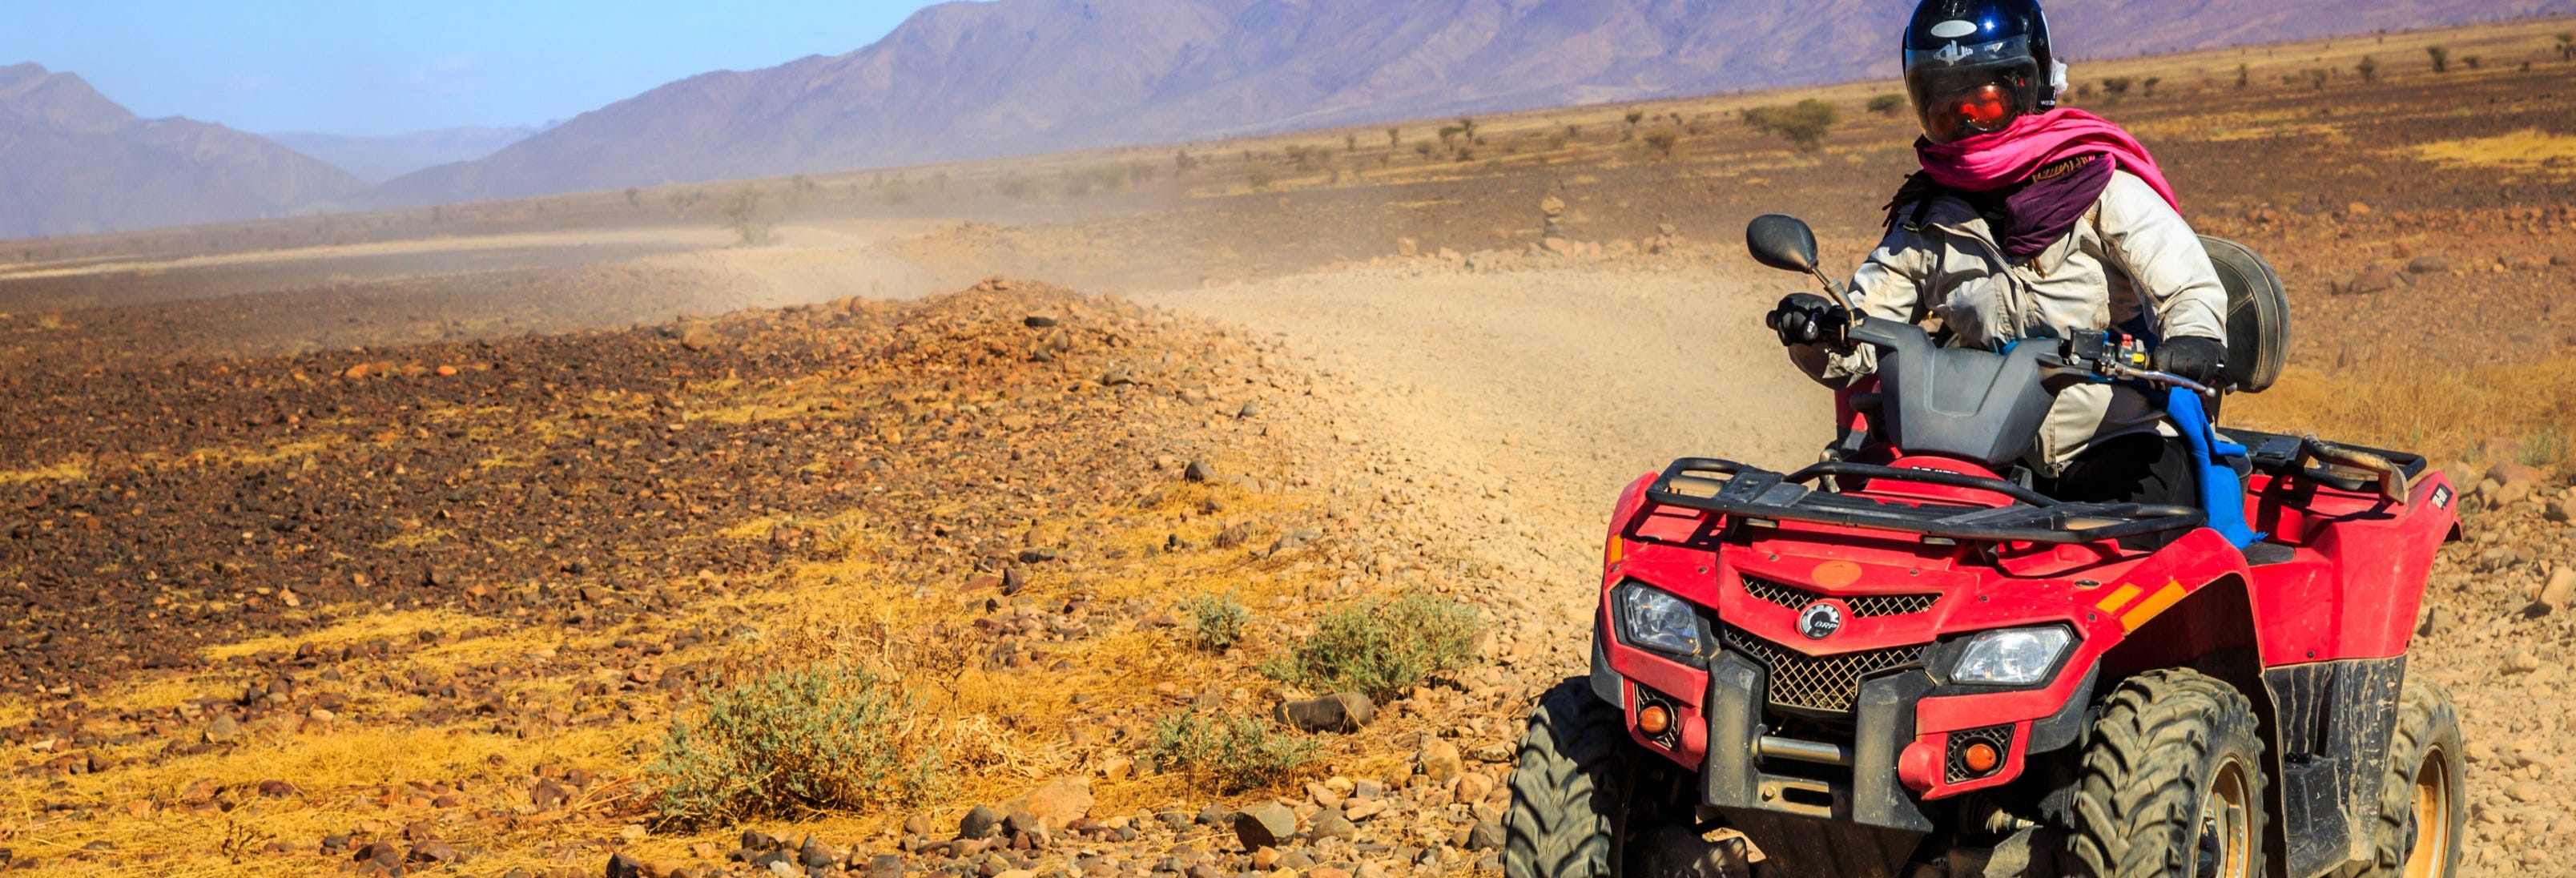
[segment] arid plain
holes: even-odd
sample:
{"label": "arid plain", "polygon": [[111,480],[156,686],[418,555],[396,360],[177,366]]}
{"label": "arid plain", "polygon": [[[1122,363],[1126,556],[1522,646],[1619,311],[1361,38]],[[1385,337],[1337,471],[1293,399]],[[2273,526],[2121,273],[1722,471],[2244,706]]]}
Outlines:
{"label": "arid plain", "polygon": [[[750,874],[779,862],[876,874],[1365,876],[1490,870],[1508,755],[1531,697],[1583,666],[1604,509],[1626,481],[1679,455],[1794,463],[1828,436],[1828,397],[1789,369],[1758,318],[1795,281],[1754,267],[1736,242],[1754,214],[1804,214],[1844,265],[1876,239],[1881,205],[1911,163],[1911,120],[1867,109],[1892,83],[1865,84],[809,177],[740,181],[0,245],[0,865],[63,874]],[[2560,873],[2576,850],[2567,732],[2576,610],[2544,601],[2543,586],[2576,573],[2576,308],[2576,64],[2561,47],[2572,20],[2077,64],[2078,104],[2133,127],[2168,167],[2196,227],[2267,253],[2289,284],[2297,321],[2291,373],[2271,392],[2230,401],[2226,421],[2435,454],[2478,491],[2463,541],[2442,552],[2412,666],[2459,697],[2470,742],[2471,874]],[[683,740],[735,685],[785,674],[879,700],[859,761],[880,767],[828,809],[673,797]],[[1455,650],[1414,657],[1426,672],[1378,691],[1360,733],[1300,730],[1277,710],[1349,682],[1319,659],[1359,618],[1456,636]],[[1833,103],[1840,119],[1812,151],[1745,124],[1740,110],[1810,99]],[[1300,839],[1256,858],[1224,816],[1284,814]],[[1047,825],[959,826],[1027,812]]]}

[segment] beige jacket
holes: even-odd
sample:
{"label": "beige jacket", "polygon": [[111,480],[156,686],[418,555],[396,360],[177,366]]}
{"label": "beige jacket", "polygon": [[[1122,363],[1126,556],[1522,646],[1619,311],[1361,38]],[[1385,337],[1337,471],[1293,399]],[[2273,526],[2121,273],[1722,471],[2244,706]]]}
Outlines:
{"label": "beige jacket", "polygon": [[[1855,306],[1870,317],[1921,323],[1935,316],[1956,335],[1951,344],[1992,350],[2018,338],[2065,337],[2073,330],[2124,326],[2152,306],[2153,324],[2161,337],[2196,336],[2225,340],[2226,294],[2201,242],[2187,223],[2143,179],[2118,171],[2090,214],[2068,235],[2025,264],[2013,264],[2003,254],[1984,218],[1962,199],[1936,198],[1916,229],[1900,222],[1855,273],[1851,286]],[[2164,428],[2161,407],[2136,390],[2108,385],[2080,385],[2059,393],[2030,462],[2042,473],[2054,475],[2093,441]],[[1875,370],[1875,352],[1865,346],[1848,355],[1833,355],[1814,347],[1792,349],[1793,359],[1811,375],[1834,386]],[[1900,221],[1914,218],[1911,208],[1900,211]]]}

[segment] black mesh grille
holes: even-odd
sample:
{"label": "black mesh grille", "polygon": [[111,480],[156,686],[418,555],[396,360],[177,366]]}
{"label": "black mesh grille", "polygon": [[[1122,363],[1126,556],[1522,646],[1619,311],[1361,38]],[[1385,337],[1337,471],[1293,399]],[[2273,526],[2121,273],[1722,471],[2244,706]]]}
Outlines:
{"label": "black mesh grille", "polygon": [[1746,590],[1755,598],[1796,610],[1825,597],[1837,597],[1849,606],[1856,617],[1877,617],[1918,613],[1929,609],[1940,597],[1936,594],[1878,595],[1866,596],[1831,596],[1809,591],[1795,586],[1745,574],[1740,578]]}
{"label": "black mesh grille", "polygon": [[1997,754],[1996,770],[2000,770],[2010,749],[2013,730],[2012,725],[1998,725],[1954,732],[1950,733],[1946,767],[1947,783],[1958,783],[1992,775],[1993,769],[1983,773],[1972,771],[1965,763],[1965,750],[1971,744],[1981,742],[1994,746]]}
{"label": "black mesh grille", "polygon": [[1923,644],[1814,658],[1729,627],[1723,635],[1727,645],[1765,664],[1770,670],[1766,698],[1772,706],[1848,714],[1854,709],[1861,680],[1884,671],[1920,664]]}

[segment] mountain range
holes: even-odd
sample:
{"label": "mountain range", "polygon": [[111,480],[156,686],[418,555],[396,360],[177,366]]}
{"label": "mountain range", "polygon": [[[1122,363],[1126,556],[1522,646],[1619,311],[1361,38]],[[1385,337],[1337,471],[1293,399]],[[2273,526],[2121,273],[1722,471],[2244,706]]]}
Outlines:
{"label": "mountain range", "polygon": [[302,132],[282,132],[265,135],[274,142],[341,168],[371,185],[432,166],[479,159],[546,129],[551,125],[503,127],[469,126],[435,129],[388,136],[357,136]]}
{"label": "mountain range", "polygon": [[[1900,0],[1198,0],[991,0],[924,7],[880,41],[844,55],[805,57],[771,68],[692,75],[522,137],[516,129],[445,130],[392,139],[283,134],[275,141],[188,119],[140,120],[72,75],[29,64],[0,68],[0,238],[216,221],[350,208],[391,207],[1174,141],[1572,104],[1623,101],[1895,76],[1894,36],[1914,4]],[[2055,0],[2048,4],[2062,57],[2101,58],[2576,12],[2573,0]]]}
{"label": "mountain range", "polygon": [[[1896,75],[1895,35],[1914,4],[1897,0],[1193,0],[996,0],[946,3],[922,9],[880,42],[846,55],[809,57],[767,69],[692,76],[586,114],[477,161],[429,169],[391,181],[368,197],[384,204],[414,204],[1194,139],[1322,126],[1711,93]],[[2048,4],[2061,50],[2077,57],[2109,57],[2576,11],[2576,0],[2057,0]]]}
{"label": "mountain range", "polygon": [[0,67],[0,238],[71,234],[255,218],[330,208],[365,188],[364,182],[344,171],[260,137],[213,124],[180,118],[142,119],[102,95],[76,74],[51,72],[34,63]]}

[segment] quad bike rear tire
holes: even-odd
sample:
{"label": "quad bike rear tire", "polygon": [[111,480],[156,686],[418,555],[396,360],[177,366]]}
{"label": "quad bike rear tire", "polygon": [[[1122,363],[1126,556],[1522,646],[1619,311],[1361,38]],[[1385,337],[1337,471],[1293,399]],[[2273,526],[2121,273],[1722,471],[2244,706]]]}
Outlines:
{"label": "quad bike rear tire", "polygon": [[2372,825],[2374,859],[2340,871],[2342,878],[2446,878],[2459,869],[2465,832],[2464,744],[2455,709],[2446,691],[2435,684],[2409,681],[2402,690],[2397,719],[2390,743],[2378,813]]}
{"label": "quad bike rear tire", "polygon": [[2264,779],[2261,741],[2250,701],[2231,685],[2188,669],[2150,671],[2124,681],[2107,698],[2082,757],[2070,809],[2065,864],[2073,874],[2109,878],[2252,878],[2265,874],[2263,859]]}
{"label": "quad bike rear tire", "polygon": [[1505,817],[1504,870],[1507,878],[1609,878],[1620,874],[1629,803],[1627,790],[1634,747],[1627,734],[1621,712],[1595,695],[1586,678],[1573,678],[1551,689],[1529,714],[1509,784],[1513,801]]}

